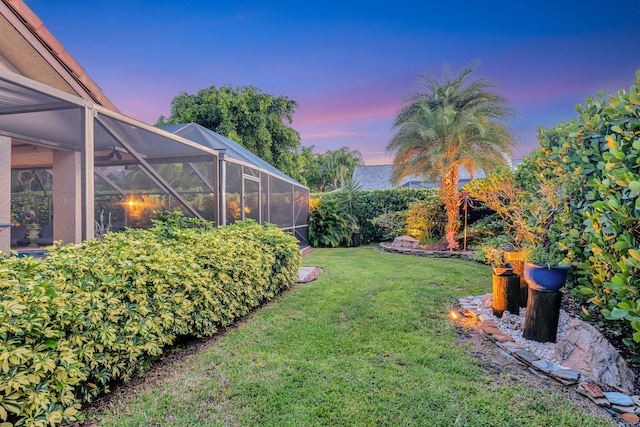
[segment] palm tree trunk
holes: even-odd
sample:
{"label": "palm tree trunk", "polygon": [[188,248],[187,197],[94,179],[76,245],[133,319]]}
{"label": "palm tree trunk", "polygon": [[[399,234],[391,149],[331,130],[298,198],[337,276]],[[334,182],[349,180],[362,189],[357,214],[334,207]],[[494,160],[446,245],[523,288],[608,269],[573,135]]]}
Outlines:
{"label": "palm tree trunk", "polygon": [[456,237],[460,227],[459,210],[460,201],[458,192],[459,178],[459,169],[456,165],[448,171],[442,179],[441,195],[444,196],[442,200],[445,206],[447,213],[447,224],[445,229],[446,233],[446,240],[449,250],[453,250],[458,248]]}

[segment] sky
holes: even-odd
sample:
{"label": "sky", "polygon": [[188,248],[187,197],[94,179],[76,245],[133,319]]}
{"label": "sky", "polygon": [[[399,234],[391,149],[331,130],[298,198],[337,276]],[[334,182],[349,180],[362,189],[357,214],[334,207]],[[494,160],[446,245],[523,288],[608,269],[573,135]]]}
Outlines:
{"label": "sky", "polygon": [[290,98],[298,103],[291,126],[300,133],[302,144],[322,153],[345,146],[361,152],[366,165],[389,164],[393,159],[385,148],[394,133],[391,125],[407,96],[416,91],[420,73],[441,77],[444,63],[456,73],[473,61],[481,61],[473,76],[493,78],[500,86],[495,90],[509,100],[518,115],[509,121],[517,145],[512,157],[519,160],[537,146],[537,127],[549,128],[577,117],[574,106],[602,90],[609,94],[630,87],[640,66],[640,0],[582,1],[568,0],[525,2],[511,0],[459,1],[312,1],[296,0],[247,1],[37,0],[25,1],[123,114],[153,125],[161,115],[169,116],[171,99],[181,93],[193,94],[211,86],[255,86],[265,93]]}

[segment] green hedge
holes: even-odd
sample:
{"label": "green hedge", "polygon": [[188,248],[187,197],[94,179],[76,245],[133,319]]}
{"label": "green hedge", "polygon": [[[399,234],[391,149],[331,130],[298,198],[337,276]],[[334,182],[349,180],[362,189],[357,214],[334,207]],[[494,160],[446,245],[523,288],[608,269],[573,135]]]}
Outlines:
{"label": "green hedge", "polygon": [[[413,202],[420,201],[426,201],[437,199],[438,195],[438,189],[390,189],[386,190],[362,190],[355,193],[353,204],[353,210],[360,228],[362,242],[378,242],[383,241],[386,231],[382,228],[374,225],[371,220],[387,212],[391,212],[406,211]],[[335,191],[324,195],[322,199],[331,200],[339,200],[343,195],[341,191]]]}
{"label": "green hedge", "polygon": [[607,97],[602,94],[597,98],[587,98],[586,104],[577,106],[579,118],[568,123],[562,123],[550,130],[540,129],[540,147],[518,167],[517,176],[521,184],[536,187],[539,183],[564,177],[566,183],[567,205],[555,215],[554,239],[563,248],[575,271],[569,286],[574,288],[574,293],[584,297],[595,307],[599,308],[612,327],[616,329],[628,346],[638,348],[640,341],[640,71],[629,91],[622,90]]}
{"label": "green hedge", "polygon": [[297,277],[301,257],[295,238],[274,227],[262,227],[254,223],[237,223],[231,226],[204,231],[200,229],[182,229],[160,226],[147,230],[130,230],[106,235],[104,240],[55,248],[42,260],[12,257],[0,258],[0,426],[46,426],[81,417],[78,412],[80,404],[109,389],[109,384],[128,379],[142,371],[181,335],[210,336],[291,285]]}

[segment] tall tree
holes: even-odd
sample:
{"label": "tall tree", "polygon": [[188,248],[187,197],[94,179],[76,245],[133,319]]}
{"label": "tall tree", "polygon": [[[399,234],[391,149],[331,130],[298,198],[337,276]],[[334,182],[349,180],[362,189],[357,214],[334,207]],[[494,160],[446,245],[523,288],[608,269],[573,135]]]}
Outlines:
{"label": "tall tree", "polygon": [[350,150],[348,147],[344,146],[336,150],[328,150],[324,157],[323,168],[325,173],[333,183],[333,189],[336,189],[344,185],[346,177],[351,177],[356,166],[360,166],[364,165],[361,153],[357,150]]}
{"label": "tall tree", "polygon": [[325,154],[319,153],[313,153],[314,146],[308,147],[303,146],[301,149],[301,154],[300,158],[302,166],[303,183],[309,187],[312,192],[324,192],[328,190],[330,186],[330,180],[323,167],[325,160]]}
{"label": "tall tree", "polygon": [[287,125],[292,123],[292,119],[297,103],[285,97],[269,95],[252,86],[247,86],[235,89],[227,86],[218,88],[212,86],[201,90],[195,95],[183,93],[175,97],[171,103],[171,114],[169,118],[160,117],[156,125],[172,124],[194,122],[223,135],[239,143],[256,155],[296,179],[301,179],[302,164],[299,159],[301,143],[299,133]]}
{"label": "tall tree", "polygon": [[477,64],[472,64],[453,77],[448,66],[443,67],[443,82],[430,75],[421,74],[419,84],[423,89],[410,95],[399,112],[393,126],[396,132],[387,146],[387,151],[395,154],[392,179],[397,182],[406,176],[414,174],[439,182],[440,197],[447,210],[446,241],[450,249],[456,249],[458,245],[455,237],[460,227],[459,212],[459,171],[462,166],[472,175],[476,169],[488,170],[500,166],[506,166],[508,157],[514,144],[512,135],[505,125],[506,120],[514,114],[508,100],[493,91],[498,85],[488,78],[472,79],[471,75]]}

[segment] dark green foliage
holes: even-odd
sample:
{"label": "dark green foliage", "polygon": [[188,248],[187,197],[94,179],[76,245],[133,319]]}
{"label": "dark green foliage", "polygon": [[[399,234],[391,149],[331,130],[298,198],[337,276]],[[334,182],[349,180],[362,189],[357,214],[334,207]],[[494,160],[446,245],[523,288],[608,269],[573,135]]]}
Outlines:
{"label": "dark green foliage", "polygon": [[542,182],[564,180],[565,205],[554,216],[554,224],[550,231],[551,236],[574,266],[577,273],[571,278],[570,286],[574,288],[574,292],[600,308],[602,313],[608,321],[618,325],[626,334],[625,342],[634,349],[640,342],[640,97],[640,71],[637,80],[628,92],[622,90],[608,97],[588,98],[585,104],[577,107],[579,118],[569,123],[562,123],[550,130],[540,129],[540,147],[518,169],[517,178],[522,186],[535,188]]}
{"label": "dark green foliage", "polygon": [[337,247],[343,245],[349,245],[351,242],[352,228],[348,216],[340,207],[336,200],[323,200],[310,212],[309,231],[309,242],[314,247]]}
{"label": "dark green foliage", "polygon": [[477,261],[484,262],[488,261],[487,255],[498,250],[502,251],[507,250],[515,250],[516,244],[513,236],[503,220],[495,212],[475,222],[469,227],[467,237],[469,247],[474,250],[474,256]]}
{"label": "dark green foliage", "polygon": [[12,257],[0,259],[0,412],[0,421],[45,427],[76,417],[80,402],[89,401],[115,381],[127,380],[142,371],[181,335],[210,336],[291,285],[297,277],[300,257],[296,239],[273,226],[262,227],[255,223],[236,223],[231,226],[204,230],[200,228],[181,229],[170,225],[181,220],[172,216],[167,223],[156,223],[156,228],[105,234],[104,240],[53,248],[43,260]]}
{"label": "dark green foliage", "polygon": [[393,241],[397,237],[405,234],[405,232],[407,225],[406,212],[396,212],[392,211],[390,212],[386,212],[372,219],[371,222],[374,226],[379,228],[383,231],[382,238],[383,241]]}
{"label": "dark green foliage", "polygon": [[325,161],[325,154],[317,153],[313,153],[314,146],[306,147],[302,145],[301,150],[300,158],[302,178],[301,182],[310,188],[311,192],[324,192],[330,189],[331,182],[330,178],[322,166]]}
{"label": "dark green foliage", "polygon": [[[482,218],[474,222],[469,226],[467,238],[470,246],[479,245],[484,239],[511,233],[506,226],[505,222],[495,213],[493,213]],[[506,236],[510,239],[512,247],[513,245],[513,236]]]}
{"label": "dark green foliage", "polygon": [[[362,190],[357,192],[354,196],[352,202],[358,225],[360,226],[361,238],[363,242],[380,242],[385,240],[386,231],[380,227],[374,225],[371,221],[376,217],[387,212],[401,212],[406,211],[413,202],[423,200],[431,200],[438,195],[437,189],[391,189],[387,190]],[[328,193],[324,196],[323,200],[342,200],[347,196],[344,192],[339,191]]]}
{"label": "dark green foliage", "polygon": [[213,86],[201,90],[195,95],[183,93],[175,97],[171,103],[171,114],[169,118],[160,117],[156,124],[160,125],[193,122],[219,133],[237,142],[259,157],[296,179],[301,179],[302,162],[300,158],[300,137],[297,131],[289,127],[285,123],[291,124],[297,103],[283,96],[275,96],[263,93],[257,88],[249,86],[234,89],[228,86],[218,88]]}

